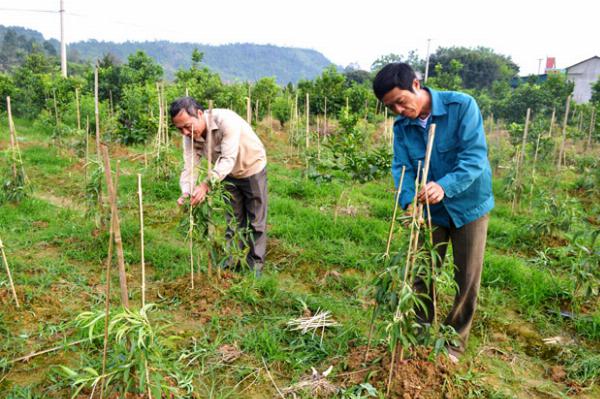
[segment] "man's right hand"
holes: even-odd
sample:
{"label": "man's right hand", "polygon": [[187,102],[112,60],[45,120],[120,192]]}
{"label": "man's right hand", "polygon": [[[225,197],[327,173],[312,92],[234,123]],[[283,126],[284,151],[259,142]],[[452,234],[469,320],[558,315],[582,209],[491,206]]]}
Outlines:
{"label": "man's right hand", "polygon": [[189,195],[188,193],[184,193],[183,195],[178,198],[177,202],[178,206],[183,206],[187,199],[188,197],[189,199]]}

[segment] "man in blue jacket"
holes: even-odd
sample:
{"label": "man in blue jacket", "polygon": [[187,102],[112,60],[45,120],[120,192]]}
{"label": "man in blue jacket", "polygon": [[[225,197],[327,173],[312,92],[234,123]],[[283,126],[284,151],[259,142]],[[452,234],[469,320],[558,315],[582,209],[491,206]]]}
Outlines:
{"label": "man in blue jacket", "polygon": [[[494,205],[491,181],[491,170],[487,156],[487,149],[481,113],[474,99],[464,93],[438,91],[421,86],[412,68],[404,63],[393,63],[385,66],[376,76],[373,83],[374,92],[381,102],[398,116],[394,124],[394,154],[391,173],[398,187],[402,167],[406,168],[399,201],[403,209],[409,208],[415,194],[415,180],[419,161],[424,162],[429,126],[436,123],[436,128],[427,183],[418,193],[418,201],[424,203],[428,199],[434,228],[433,237],[434,245],[442,243],[438,248],[439,258],[444,259],[448,241],[452,242],[455,270],[455,279],[458,289],[453,306],[445,321],[446,325],[454,327],[460,338],[460,346],[449,348],[450,358],[456,362],[465,349],[477,303],[486,239],[489,214]],[[432,321],[434,310],[432,300],[425,300],[427,312],[417,311],[420,320],[426,324]],[[414,288],[419,292],[432,293],[434,288],[418,278]]]}

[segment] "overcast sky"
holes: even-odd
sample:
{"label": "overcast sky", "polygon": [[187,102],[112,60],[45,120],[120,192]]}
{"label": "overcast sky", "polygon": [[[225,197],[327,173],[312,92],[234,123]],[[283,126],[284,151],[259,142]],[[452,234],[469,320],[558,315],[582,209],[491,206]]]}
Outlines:
{"label": "overcast sky", "polygon": [[[164,40],[210,44],[222,44],[240,42],[309,48],[319,51],[334,63],[344,66],[355,62],[366,70],[377,57],[391,53],[404,54],[415,48],[424,59],[427,49],[427,39],[431,37],[431,52],[440,46],[484,46],[511,57],[520,66],[521,74],[538,73],[538,59],[542,58],[542,70],[547,56],[556,56],[558,68],[564,68],[600,53],[600,2],[596,0],[545,1],[533,0],[472,1],[462,0],[395,1],[381,0],[362,1],[318,0],[216,0],[211,2],[188,0],[161,2],[130,0],[64,0],[66,15],[65,34],[67,43],[89,39],[116,41]],[[60,0],[0,0],[0,24],[22,26],[40,31],[47,38],[60,38],[59,14],[55,12],[59,9]]]}

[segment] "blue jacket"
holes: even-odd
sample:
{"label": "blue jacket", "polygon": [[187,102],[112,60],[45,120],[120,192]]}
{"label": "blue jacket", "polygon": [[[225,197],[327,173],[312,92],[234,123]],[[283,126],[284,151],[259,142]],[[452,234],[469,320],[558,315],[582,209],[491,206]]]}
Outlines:
{"label": "blue jacket", "polygon": [[418,160],[424,161],[429,127],[431,123],[436,123],[436,129],[427,181],[435,181],[444,189],[445,195],[441,202],[430,207],[433,224],[450,228],[450,220],[458,228],[479,218],[489,212],[494,207],[491,179],[491,170],[487,156],[487,149],[481,113],[475,101],[471,96],[457,92],[442,92],[427,88],[430,94],[432,103],[431,116],[425,129],[415,120],[401,116],[397,117],[394,126],[394,155],[392,163],[392,174],[397,188],[399,183],[402,166],[407,166],[400,197],[400,205],[404,210],[412,202],[415,191],[415,181]]}

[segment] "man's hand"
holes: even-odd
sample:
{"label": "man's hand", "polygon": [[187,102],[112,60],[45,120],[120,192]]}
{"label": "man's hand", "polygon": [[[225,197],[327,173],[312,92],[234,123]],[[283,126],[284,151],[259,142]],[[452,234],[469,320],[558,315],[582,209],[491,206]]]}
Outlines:
{"label": "man's hand", "polygon": [[442,201],[445,195],[443,188],[437,183],[432,181],[427,183],[425,187],[420,190],[418,197],[419,202],[426,203],[426,197],[430,205],[436,204]]}
{"label": "man's hand", "polygon": [[191,205],[194,206],[201,203],[205,200],[206,196],[210,189],[208,184],[205,181],[198,186],[195,187],[192,194]]}
{"label": "man's hand", "polygon": [[183,195],[178,198],[177,202],[178,206],[183,206],[186,201],[187,198],[189,198],[189,194],[188,193],[184,193]]}

